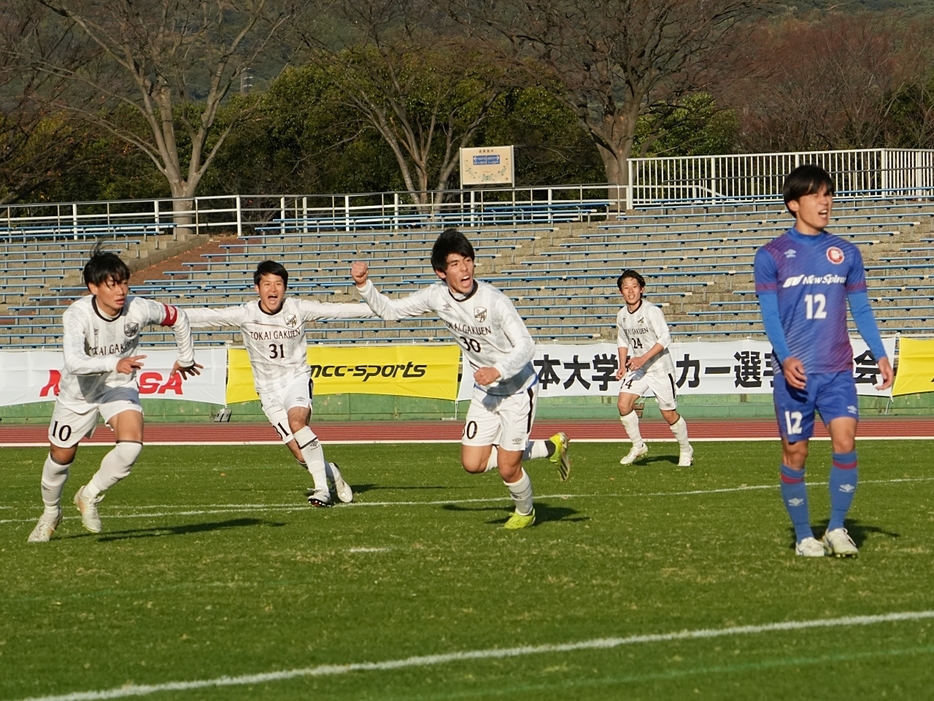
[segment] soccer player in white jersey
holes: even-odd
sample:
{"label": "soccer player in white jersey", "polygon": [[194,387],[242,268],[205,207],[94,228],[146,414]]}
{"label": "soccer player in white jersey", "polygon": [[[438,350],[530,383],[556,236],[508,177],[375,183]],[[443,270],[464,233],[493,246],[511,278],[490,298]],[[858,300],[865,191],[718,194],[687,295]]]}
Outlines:
{"label": "soccer player in white jersey", "polygon": [[254,378],[254,385],[264,412],[284,443],[313,477],[314,488],[308,498],[310,504],[317,507],[329,507],[333,504],[329,483],[333,482],[338,498],[345,503],[353,501],[353,490],[344,480],[338,466],[325,460],[323,449],[318,438],[309,426],[312,410],[313,383],[307,360],[305,323],[321,319],[350,318],[369,318],[374,315],[367,306],[359,303],[346,304],[326,303],[287,297],[288,272],[280,263],[268,260],[259,264],[254,275],[254,284],[259,300],[221,309],[191,308],[185,310],[193,328],[239,328],[249,357]]}
{"label": "soccer player in white jersey", "polygon": [[461,461],[466,472],[481,473],[497,468],[515,504],[515,511],[505,523],[507,529],[527,528],[535,523],[531,480],[522,465],[523,459],[549,457],[558,467],[560,478],[566,481],[570,467],[567,453],[568,441],[566,434],[560,433],[545,441],[529,441],[536,408],[538,383],[533,364],[534,341],[511,301],[494,286],[474,279],[475,251],[469,240],[457,229],[446,229],[435,241],[431,255],[431,265],[441,281],[399,300],[392,300],[381,294],[369,279],[367,263],[357,261],[352,265],[351,275],[364,300],[380,318],[391,320],[436,313],[461,346],[473,372],[475,387],[462,438]]}
{"label": "soccer player in white jersey", "polygon": [[664,315],[660,308],[643,298],[645,279],[635,270],[625,270],[618,278],[617,285],[626,304],[617,314],[617,327],[619,363],[616,378],[622,380],[618,401],[620,420],[632,443],[632,449],[619,462],[624,465],[630,465],[649,451],[641,435],[638,416],[634,409],[634,403],[639,397],[651,394],[655,396],[661,413],[678,442],[680,450],[678,466],[687,467],[693,463],[693,449],[689,443],[686,423],[677,411],[676,390],[674,375],[675,368],[668,349],[671,337]]}
{"label": "soccer player in white jersey", "polygon": [[129,296],[129,268],[115,253],[101,251],[98,245],[83,270],[83,279],[91,294],[75,301],[63,314],[64,367],[48,433],[50,449],[42,470],[41,489],[45,510],[28,538],[28,542],[47,542],[61,522],[61,496],[81,439],[94,433],[99,414],[113,430],[116,443],[89,482],[77,491],[74,500],[80,512],[83,526],[92,533],[100,533],[102,525],[97,506],[106,491],[129,474],[142,449],[143,441],[143,417],[136,374],[146,356],[137,354],[141,328],[151,325],[171,326],[174,332],[179,356],[171,372],[181,371],[182,377],[199,374],[200,365],[195,364],[188,322],[185,313],[174,307],[143,298]]}

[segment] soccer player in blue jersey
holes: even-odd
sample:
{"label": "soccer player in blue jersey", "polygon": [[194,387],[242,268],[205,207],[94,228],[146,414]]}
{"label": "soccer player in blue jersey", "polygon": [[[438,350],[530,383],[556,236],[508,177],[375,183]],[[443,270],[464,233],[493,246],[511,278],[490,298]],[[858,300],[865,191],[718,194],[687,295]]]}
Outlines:
{"label": "soccer player in blue jersey", "polygon": [[[797,556],[857,557],[859,551],[843,525],[856,489],[858,475],[855,442],[858,419],[858,401],[853,370],[853,356],[847,328],[847,302],[859,332],[879,365],[882,382],[876,389],[886,389],[892,385],[893,375],[869,302],[862,258],[857,246],[827,232],[835,185],[826,170],[814,165],[802,165],[787,175],[783,189],[784,202],[796,219],[793,228],[760,248],[755,255],[754,277],[765,329],[771,345],[774,376],[774,402],[782,443],[781,494],[795,530]],[[831,516],[821,543],[816,539],[810,526],[805,475],[809,439],[813,434],[815,410],[827,427],[832,441],[832,463],[830,481]]]}

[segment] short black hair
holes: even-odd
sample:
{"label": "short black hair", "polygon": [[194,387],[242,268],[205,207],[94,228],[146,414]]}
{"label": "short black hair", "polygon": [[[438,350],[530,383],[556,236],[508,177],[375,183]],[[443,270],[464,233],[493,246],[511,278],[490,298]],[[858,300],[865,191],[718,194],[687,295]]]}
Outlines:
{"label": "short black hair", "polygon": [[129,280],[130,271],[127,265],[122,261],[118,255],[112,252],[102,250],[102,246],[99,242],[93,249],[89,259],[83,269],[83,279],[86,286],[92,284],[99,286],[112,279],[116,283],[121,283]]}
{"label": "short black hair", "polygon": [[431,263],[434,270],[444,272],[447,268],[447,258],[451,253],[475,260],[475,251],[470,241],[458,229],[450,228],[444,230],[438,237],[433,246],[431,254]]}
{"label": "short black hair", "polygon": [[835,191],[834,181],[826,170],[818,165],[808,164],[796,167],[786,176],[783,187],[783,196],[786,207],[790,201],[795,201],[807,195],[818,193],[824,189],[828,195],[833,195]]}
{"label": "short black hair", "polygon": [[269,274],[279,276],[283,281],[286,288],[288,285],[288,273],[285,267],[281,264],[275,261],[267,260],[259,264],[253,276],[254,281],[254,285],[259,285],[261,278],[265,275]]}
{"label": "short black hair", "polygon": [[617,288],[621,290],[625,278],[631,278],[636,280],[641,288],[645,288],[645,281],[642,275],[631,269],[625,269],[617,279]]}

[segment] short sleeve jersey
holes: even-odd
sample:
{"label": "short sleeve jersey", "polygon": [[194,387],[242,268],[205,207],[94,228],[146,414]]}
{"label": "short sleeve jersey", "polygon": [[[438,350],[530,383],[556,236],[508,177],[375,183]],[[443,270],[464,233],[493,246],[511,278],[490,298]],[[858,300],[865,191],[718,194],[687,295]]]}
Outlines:
{"label": "short sleeve jersey", "polygon": [[857,246],[825,231],[815,236],[806,236],[793,229],[761,247],[756,253],[754,265],[756,295],[776,294],[782,327],[791,356],[800,359],[807,373],[832,373],[853,370],[852,349],[847,328],[847,294],[867,290],[862,257]]}
{"label": "short sleeve jersey", "polygon": [[262,309],[258,300],[223,309],[193,308],[186,310],[192,328],[216,328],[235,327],[240,329],[244,345],[250,359],[255,389],[260,396],[279,393],[298,379],[311,380],[307,359],[306,322],[322,319],[367,318],[374,316],[366,305],[357,303],[345,304],[325,303],[286,297],[276,313],[268,313]]}
{"label": "short sleeve jersey", "polygon": [[643,368],[646,374],[673,374],[675,369],[668,347],[671,342],[670,332],[663,313],[659,307],[643,299],[637,310],[631,313],[625,305],[617,314],[617,347],[628,349],[628,357],[634,358],[642,356],[658,342],[663,346],[664,350],[649,360]]}
{"label": "short sleeve jersey", "polygon": [[187,317],[174,307],[141,297],[128,297],[120,314],[114,318],[110,318],[100,312],[92,294],[74,301],[63,314],[64,339],[63,345],[65,363],[60,384],[59,402],[73,410],[82,412],[100,404],[108,391],[122,387],[136,387],[136,373],[125,374],[115,371],[120,359],[137,355],[141,328],[152,325],[172,326],[175,333],[179,363],[187,367],[195,363]]}
{"label": "short sleeve jersey", "polygon": [[418,316],[431,312],[436,314],[450,331],[461,347],[473,371],[483,367],[495,367],[501,374],[499,381],[480,389],[492,395],[511,395],[530,387],[538,380],[531,361],[534,355],[534,341],[510,299],[489,283],[476,280],[473,292],[462,299],[453,295],[445,283],[435,283],[399,300],[393,300],[381,294],[368,280],[360,291],[365,301],[380,318],[392,320]]}

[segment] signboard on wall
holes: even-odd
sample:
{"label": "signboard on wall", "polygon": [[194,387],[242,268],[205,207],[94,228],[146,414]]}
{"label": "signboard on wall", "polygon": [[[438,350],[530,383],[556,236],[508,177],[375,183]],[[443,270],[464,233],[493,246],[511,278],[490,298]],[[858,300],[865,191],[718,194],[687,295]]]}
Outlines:
{"label": "signboard on wall", "polygon": [[460,166],[461,186],[475,185],[514,184],[514,170],[513,145],[493,147],[467,148],[460,149]]}

